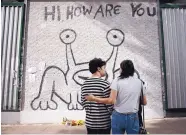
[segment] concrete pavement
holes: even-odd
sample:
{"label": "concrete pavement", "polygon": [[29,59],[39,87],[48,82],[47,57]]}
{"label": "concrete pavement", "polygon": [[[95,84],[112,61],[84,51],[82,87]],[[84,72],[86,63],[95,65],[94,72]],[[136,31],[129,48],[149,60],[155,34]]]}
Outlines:
{"label": "concrete pavement", "polygon": [[[30,124],[28,125],[3,125],[1,126],[2,130],[2,134],[86,134],[86,130],[85,126],[76,126],[70,127],[72,126],[66,126],[58,124]],[[180,118],[170,118],[160,119],[146,120],[146,125],[147,131],[151,134],[186,134],[186,117],[182,117]]]}

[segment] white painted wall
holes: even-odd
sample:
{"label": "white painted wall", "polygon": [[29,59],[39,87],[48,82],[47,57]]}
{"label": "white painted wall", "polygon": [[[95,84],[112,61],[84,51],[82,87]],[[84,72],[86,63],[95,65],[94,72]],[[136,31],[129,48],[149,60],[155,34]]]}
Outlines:
{"label": "white painted wall", "polygon": [[[116,61],[114,60],[117,47],[115,47],[113,55],[107,65],[107,70],[109,73],[109,80],[111,82],[113,73],[112,71],[115,61],[116,65],[115,69],[119,68],[120,62],[125,59],[130,59],[133,61],[136,68],[147,85],[147,92],[148,104],[145,108],[146,118],[163,118],[162,95],[160,65],[159,45],[157,19],[157,6],[155,2],[133,2],[134,6],[135,7],[141,3],[141,5],[136,11],[134,16],[132,16],[132,9],[130,1],[124,2],[119,1],[97,2],[62,2],[64,1],[56,2],[41,2],[31,1],[29,9],[28,36],[27,44],[26,69],[26,73],[25,102],[24,111],[21,112],[21,123],[52,123],[61,122],[63,117],[66,117],[76,119],[84,119],[85,115],[85,111],[78,110],[68,111],[68,107],[72,109],[72,105],[76,109],[81,109],[81,106],[79,105],[77,96],[80,91],[80,86],[72,79],[74,74],[79,70],[88,68],[87,64],[78,65],[74,65],[72,57],[70,57],[70,50],[67,51],[69,64],[67,63],[66,56],[66,46],[70,48],[70,45],[65,45],[63,42],[68,42],[75,41],[71,45],[76,63],[80,63],[87,62],[95,57],[100,57],[106,61],[111,55],[113,48],[108,42],[106,38],[107,32],[112,29],[120,29],[124,34],[124,41],[118,48],[118,55]],[[109,40],[112,44],[118,44],[122,42],[123,36],[121,32],[117,31],[111,31],[108,36]],[[76,10],[76,17],[73,13],[73,18],[67,19],[67,11],[68,7],[72,8],[72,5],[74,10]],[[75,7],[80,7],[82,12],[82,8],[84,5],[86,9],[92,8],[90,15],[79,14],[80,10]],[[54,6],[55,10],[54,20],[52,20],[52,15],[48,15],[45,21],[45,8],[47,8],[47,12],[52,12],[52,6]],[[112,4],[115,9],[106,15],[105,10],[107,4]],[[153,10],[153,6],[156,10],[156,14],[152,16],[147,15],[147,7],[149,7],[152,14]],[[67,31],[61,34],[59,34],[66,29],[72,29],[76,34],[76,39],[74,40],[74,34],[72,31]],[[102,17],[102,13],[100,11],[96,16],[96,13],[100,7],[102,5],[104,17]],[[47,71],[45,76],[43,76],[44,71],[51,66],[55,66],[59,68],[52,68]],[[78,75],[85,76],[89,75],[87,70],[78,74]],[[51,99],[51,94],[54,89],[59,96],[54,95]],[[81,83],[82,81],[76,74],[75,80]],[[138,11],[140,15],[144,9],[144,14],[140,16],[136,14]],[[65,83],[65,75],[68,83],[68,85]],[[72,100],[69,96],[70,92],[72,95]],[[67,74],[68,64],[70,69]],[[64,102],[59,98],[60,97],[64,98]],[[44,79],[42,85],[41,84],[42,77]],[[113,38],[114,33],[117,37]],[[62,37],[63,41],[61,41],[60,37]],[[112,7],[108,6],[109,10]]]}

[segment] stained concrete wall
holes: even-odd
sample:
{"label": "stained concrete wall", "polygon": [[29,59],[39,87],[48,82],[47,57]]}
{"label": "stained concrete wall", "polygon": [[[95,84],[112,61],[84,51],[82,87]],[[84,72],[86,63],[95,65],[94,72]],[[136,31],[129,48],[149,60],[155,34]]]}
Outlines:
{"label": "stained concrete wall", "polygon": [[80,86],[86,77],[90,75],[88,71],[88,61],[95,57],[99,57],[107,61],[108,81],[110,81],[119,74],[117,70],[121,61],[125,59],[131,59],[134,63],[135,67],[140,74],[142,79],[146,82],[148,104],[145,108],[145,112],[146,118],[162,118],[163,116],[161,79],[160,58],[157,17],[157,5],[155,1],[142,1],[138,2],[130,1],[117,1],[98,2],[79,1],[74,2],[70,1],[63,1],[53,2],[43,1],[39,2],[35,1],[30,1],[28,8],[29,8],[28,32],[26,60],[25,100],[24,109],[21,113],[21,123],[42,123],[61,122],[63,117],[66,117],[74,119],[85,119],[85,113],[80,104]]}
{"label": "stained concrete wall", "polygon": [[19,124],[21,121],[21,112],[1,112],[1,123],[4,124]]}

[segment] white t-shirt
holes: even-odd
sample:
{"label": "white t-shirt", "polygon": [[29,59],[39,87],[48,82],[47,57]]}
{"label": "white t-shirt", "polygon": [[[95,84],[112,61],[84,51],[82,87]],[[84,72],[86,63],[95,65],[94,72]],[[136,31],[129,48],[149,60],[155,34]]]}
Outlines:
{"label": "white t-shirt", "polygon": [[115,78],[112,83],[111,85],[111,89],[117,91],[116,104],[115,102],[114,108],[117,112],[122,113],[134,113],[138,112],[139,108],[139,101],[141,93],[141,88],[143,88],[143,94],[146,95],[146,89],[144,85],[143,85],[141,80],[135,77],[130,77],[122,79]]}

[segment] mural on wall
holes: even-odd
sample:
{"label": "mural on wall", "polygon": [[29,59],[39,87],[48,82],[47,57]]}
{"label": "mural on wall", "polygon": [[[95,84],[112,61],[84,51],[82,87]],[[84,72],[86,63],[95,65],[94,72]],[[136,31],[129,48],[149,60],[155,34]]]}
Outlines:
{"label": "mural on wall", "polygon": [[[72,93],[68,93],[68,88],[72,87],[72,85],[75,85],[74,89],[78,89],[76,85],[82,86],[84,80],[85,80],[89,77],[88,62],[81,63],[77,63],[75,58],[73,54],[72,46],[78,36],[77,35],[75,31],[71,29],[64,29],[59,35],[59,37],[62,43],[65,44],[66,50],[66,55],[67,69],[68,70],[64,71],[60,68],[56,66],[50,66],[46,68],[43,74],[40,85],[38,94],[33,100],[31,103],[31,106],[33,110],[41,109],[42,110],[48,110],[46,109],[56,110],[58,106],[58,105],[53,99],[54,95],[58,97],[61,101],[67,104],[68,111],[69,110],[83,110],[83,108],[81,105],[80,94],[81,90],[74,90]],[[112,51],[109,57],[106,61],[108,67],[112,67],[112,70],[107,71],[107,76],[106,74],[105,80],[111,80],[115,77],[115,73],[120,70],[116,67],[116,63],[118,52],[119,47],[123,44],[125,37],[124,33],[121,30],[117,29],[112,29],[107,32],[106,37],[108,44],[112,46]],[[42,97],[42,93],[46,92],[44,91],[51,91],[51,95],[50,96],[47,100]],[[61,86],[62,83],[58,80],[60,79],[59,78],[55,78],[56,73],[57,75],[61,74],[64,78],[60,80],[63,81],[66,86]],[[51,72],[49,71],[55,72],[52,76],[53,79],[49,78],[45,77]],[[63,88],[67,89],[67,90],[66,94],[62,93],[61,93]],[[47,85],[50,84],[50,87],[45,87],[45,85],[49,86]],[[37,103],[36,100],[40,100]]]}
{"label": "mural on wall", "polygon": [[91,74],[88,69],[88,62],[95,57],[101,58],[107,62],[106,71],[107,69],[107,74],[103,79],[108,80],[110,83],[119,73],[119,65],[122,60],[126,59],[130,59],[135,63],[135,68],[139,70],[140,75],[147,85],[148,93],[148,102],[147,109],[152,117],[157,117],[162,116],[162,103],[159,97],[161,97],[161,71],[160,67],[157,15],[157,4],[155,0],[142,2],[124,1],[95,2],[83,1],[65,1],[41,2],[30,1],[30,7],[28,29],[28,41],[25,83],[25,111],[30,111],[33,115],[41,113],[45,110],[46,114],[48,113],[55,114],[59,112],[60,115],[64,115],[75,112],[80,113],[83,118],[84,116],[83,108],[81,105],[81,85]]}

